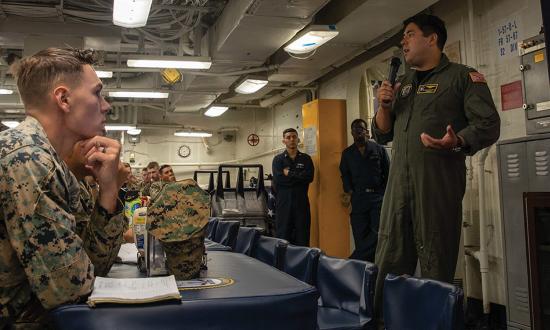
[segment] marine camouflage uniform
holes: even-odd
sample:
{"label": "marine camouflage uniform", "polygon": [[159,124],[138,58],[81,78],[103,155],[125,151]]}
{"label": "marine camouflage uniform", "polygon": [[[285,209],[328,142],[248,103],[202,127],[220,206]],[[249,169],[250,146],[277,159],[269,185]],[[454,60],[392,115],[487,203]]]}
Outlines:
{"label": "marine camouflage uniform", "polygon": [[43,329],[47,320],[46,311],[65,303],[77,302],[91,292],[94,276],[94,262],[98,269],[107,269],[111,260],[108,251],[119,243],[125,226],[122,217],[113,217],[99,205],[93,209],[83,240],[76,232],[76,215],[81,207],[79,183],[50,143],[40,123],[32,117],[27,117],[18,127],[0,133],[0,330],[10,324],[18,328]]}
{"label": "marine camouflage uniform", "polygon": [[147,231],[161,241],[167,258],[166,265],[170,273],[175,275],[178,280],[185,280],[198,277],[200,270],[205,249],[204,244],[205,230],[210,212],[210,195],[200,188],[192,178],[175,182],[153,182],[150,187],[151,203],[147,210]]}

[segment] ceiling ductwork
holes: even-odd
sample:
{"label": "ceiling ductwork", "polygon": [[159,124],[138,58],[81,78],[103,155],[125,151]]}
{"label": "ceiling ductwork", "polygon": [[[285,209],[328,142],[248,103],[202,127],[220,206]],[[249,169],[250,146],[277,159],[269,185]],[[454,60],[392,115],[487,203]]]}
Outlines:
{"label": "ceiling ductwork", "polygon": [[[7,72],[6,58],[13,55],[19,57],[30,54],[48,46],[67,46],[93,48],[100,51],[101,65],[95,69],[114,72],[112,78],[104,78],[105,90],[140,89],[169,93],[169,98],[161,100],[111,99],[122,114],[127,108],[137,109],[138,121],[158,120],[160,110],[167,116],[195,116],[201,118],[204,111],[212,102],[240,107],[271,107],[304,90],[314,91],[313,82],[356,58],[374,46],[372,42],[389,33],[395,34],[395,29],[406,18],[425,9],[437,1],[428,0],[229,0],[154,0],[146,27],[130,29],[112,25],[112,0],[79,1],[75,0],[15,1],[5,0],[0,3],[0,74],[4,85],[15,86],[12,78]],[[128,68],[126,60],[137,55],[160,56],[197,56],[211,58],[212,64],[209,70],[179,70],[182,78],[172,84],[164,83],[158,68]],[[296,36],[310,25],[329,25],[336,24],[338,35],[311,54],[304,54],[307,59],[293,58],[282,49]],[[269,78],[268,84],[254,93],[238,94],[233,90],[249,75],[261,75]],[[0,117],[3,109],[22,109],[19,95],[0,95]]]}

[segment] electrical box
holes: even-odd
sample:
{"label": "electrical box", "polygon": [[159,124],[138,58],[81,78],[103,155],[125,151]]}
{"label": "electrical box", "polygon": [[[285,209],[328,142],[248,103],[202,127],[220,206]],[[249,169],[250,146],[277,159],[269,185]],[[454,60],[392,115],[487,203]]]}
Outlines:
{"label": "electrical box", "polygon": [[526,114],[526,118],[527,134],[537,134],[550,132],[550,85],[548,73],[548,62],[544,34],[541,34],[531,38],[526,39],[519,43],[519,54],[521,58],[520,70],[522,73],[523,91],[524,101],[523,108]]}

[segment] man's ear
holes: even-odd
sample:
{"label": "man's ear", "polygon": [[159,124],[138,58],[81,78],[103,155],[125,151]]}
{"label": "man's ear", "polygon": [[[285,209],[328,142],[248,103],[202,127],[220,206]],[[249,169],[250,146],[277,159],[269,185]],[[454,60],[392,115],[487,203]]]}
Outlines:
{"label": "man's ear", "polygon": [[298,144],[302,141],[301,140],[299,137],[297,140],[297,144]]}
{"label": "man's ear", "polygon": [[429,42],[430,44],[436,46],[434,47],[438,47],[437,43],[438,41],[438,35],[436,33],[432,33],[429,38]]}
{"label": "man's ear", "polygon": [[70,112],[69,95],[69,91],[67,87],[63,86],[58,86],[54,91],[54,96],[55,102],[59,108],[63,110],[63,112],[67,113]]}
{"label": "man's ear", "polygon": [[286,146],[285,139],[284,138],[281,140],[282,144]]}

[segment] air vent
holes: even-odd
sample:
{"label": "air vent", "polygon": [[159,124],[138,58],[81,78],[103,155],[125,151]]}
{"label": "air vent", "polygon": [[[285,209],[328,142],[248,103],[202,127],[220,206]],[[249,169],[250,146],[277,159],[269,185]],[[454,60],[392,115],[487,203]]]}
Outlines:
{"label": "air vent", "polygon": [[548,159],[547,151],[543,150],[544,151],[536,151],[535,154],[535,171],[536,175],[541,176],[549,176]]}
{"label": "air vent", "polygon": [[514,296],[516,303],[511,305],[515,305],[515,308],[520,311],[523,312],[529,313],[529,299],[528,290],[524,288],[516,288],[514,294]]}
{"label": "air vent", "polygon": [[508,153],[506,162],[507,176],[511,178],[516,178],[520,177],[519,156],[516,152],[515,154],[509,154]]}

